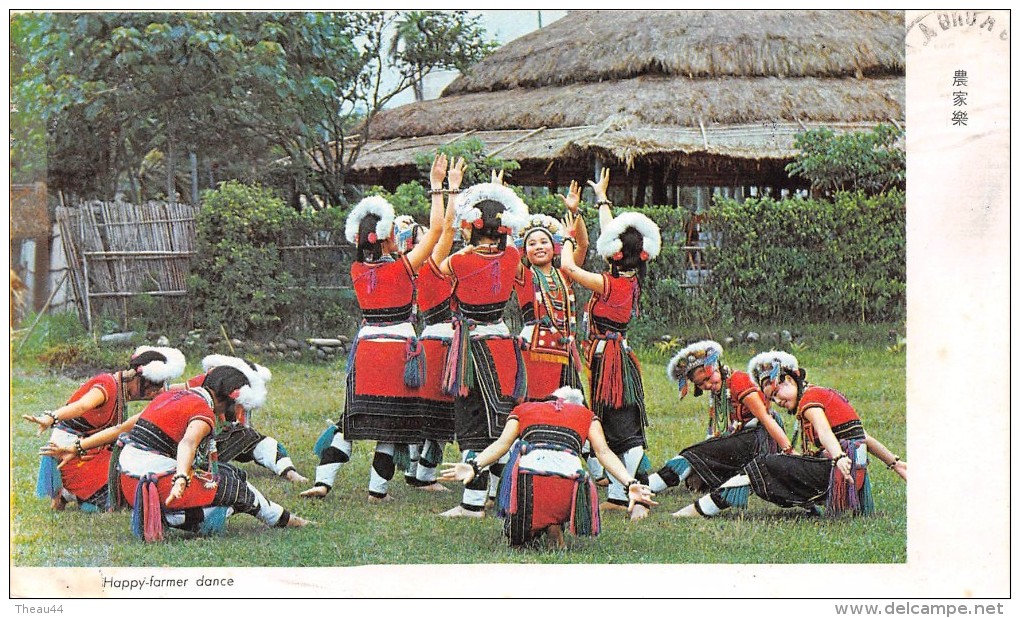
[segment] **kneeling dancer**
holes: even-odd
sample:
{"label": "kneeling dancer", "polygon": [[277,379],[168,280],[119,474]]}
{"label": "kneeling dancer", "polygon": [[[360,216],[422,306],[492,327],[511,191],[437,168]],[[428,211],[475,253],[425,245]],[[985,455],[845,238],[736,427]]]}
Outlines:
{"label": "kneeling dancer", "polygon": [[125,445],[119,459],[121,489],[126,500],[133,507],[132,532],[146,541],[162,540],[164,525],[202,534],[213,534],[223,531],[228,516],[234,512],[247,513],[274,527],[304,526],[308,522],[269,500],[247,480],[244,472],[228,464],[218,462],[214,433],[217,426],[224,424],[227,412],[238,405],[245,409],[258,408],[265,402],[266,390],[263,380],[246,365],[239,367],[225,366],[214,367],[205,377],[202,386],[164,393],[158,397],[141,413],[130,432],[124,439]]}
{"label": "kneeling dancer", "polygon": [[[707,439],[684,449],[647,480],[649,485],[655,493],[678,485],[686,480],[688,485],[697,490],[714,490],[737,473],[758,454],[793,453],[792,443],[785,433],[779,415],[769,410],[768,399],[748,373],[731,370],[720,362],[723,351],[717,341],[705,340],[691,344],[679,351],[667,366],[667,376],[677,383],[681,400],[693,383],[695,397],[706,391],[710,395]],[[751,361],[753,367],[761,355]]]}
{"label": "kneeling dancer", "polygon": [[752,377],[763,390],[770,392],[775,402],[796,416],[801,425],[803,455],[774,454],[757,456],[744,467],[741,473],[726,481],[716,490],[674,514],[679,517],[713,516],[729,506],[746,506],[749,489],[763,499],[783,507],[811,507],[824,504],[827,517],[847,512],[859,515],[872,515],[874,508],[868,472],[868,447],[891,469],[902,463],[879,442],[865,433],[861,419],[843,395],[833,389],[809,385],[806,381],[806,373],[791,354],[773,354],[771,358],[758,356],[750,368]]}
{"label": "kneeling dancer", "polygon": [[466,485],[513,447],[500,487],[498,507],[500,516],[504,517],[504,532],[511,546],[523,545],[543,532],[547,533],[556,546],[564,547],[563,526],[569,523],[569,531],[578,536],[597,536],[600,531],[597,489],[583,466],[580,456],[582,444],[588,439],[598,459],[614,477],[621,480],[627,489],[630,509],[646,509],[654,504],[651,491],[632,477],[606,443],[599,419],[583,403],[583,393],[577,389],[563,387],[556,390],[546,402],[525,402],[514,409],[499,439],[476,456],[462,463],[446,464],[441,480],[459,480]]}

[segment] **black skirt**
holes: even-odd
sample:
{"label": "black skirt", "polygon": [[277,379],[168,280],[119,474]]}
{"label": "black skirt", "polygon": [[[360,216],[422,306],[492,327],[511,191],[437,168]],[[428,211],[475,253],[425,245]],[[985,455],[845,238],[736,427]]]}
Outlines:
{"label": "black skirt", "polygon": [[786,454],[758,456],[745,466],[745,472],[749,476],[752,490],[763,499],[783,507],[805,507],[824,502],[827,496],[833,463],[831,459]]}
{"label": "black skirt", "polygon": [[680,453],[689,463],[694,471],[705,484],[699,489],[712,491],[734,476],[742,473],[742,469],[758,455],[758,427],[750,427],[738,431],[732,434],[710,439],[686,448]]}

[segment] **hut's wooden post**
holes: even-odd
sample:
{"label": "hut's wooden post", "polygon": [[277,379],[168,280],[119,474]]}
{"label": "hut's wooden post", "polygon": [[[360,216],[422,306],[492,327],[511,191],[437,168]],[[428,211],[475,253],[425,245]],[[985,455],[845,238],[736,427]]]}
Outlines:
{"label": "hut's wooden post", "polygon": [[640,207],[645,205],[647,184],[648,184],[648,163],[640,163],[638,169],[636,190],[633,205]]}
{"label": "hut's wooden post", "polygon": [[668,203],[665,189],[664,174],[662,163],[656,163],[652,169],[652,201],[653,205],[660,205]]}

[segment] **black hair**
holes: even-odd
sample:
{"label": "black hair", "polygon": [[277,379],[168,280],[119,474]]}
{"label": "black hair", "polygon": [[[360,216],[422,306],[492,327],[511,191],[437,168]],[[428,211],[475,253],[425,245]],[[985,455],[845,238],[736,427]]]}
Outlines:
{"label": "black hair", "polygon": [[[137,355],[129,360],[129,368],[136,371],[142,366],[155,361],[161,361],[165,362],[169,359],[162,353],[154,350],[148,350]],[[147,383],[158,386],[162,386],[161,383],[152,381],[145,377],[143,373],[137,373],[138,377],[142,378]]]}
{"label": "black hair", "polygon": [[382,243],[383,239],[379,238],[373,243],[369,239],[372,234],[376,234],[376,229],[377,225],[380,220],[379,216],[372,214],[367,214],[361,219],[358,230],[356,253],[355,259],[359,262],[367,262],[379,260],[382,256]]}
{"label": "black hair", "polygon": [[214,368],[208,372],[203,382],[203,386],[215,395],[218,401],[226,401],[228,404],[228,411],[232,406],[233,399],[231,393],[242,387],[249,384],[247,377],[239,370],[233,367],[222,365]]}
{"label": "black hair", "polygon": [[781,372],[783,376],[789,376],[795,381],[797,388],[796,404],[793,409],[788,411],[791,414],[796,414],[798,408],[799,408],[801,399],[807,386],[806,377],[806,370],[801,367],[792,371],[784,368]]}
{"label": "black hair", "polygon": [[503,225],[501,220],[502,214],[505,210],[505,206],[500,202],[492,200],[484,200],[474,205],[481,212],[483,224],[481,228],[472,228],[469,244],[478,246],[483,238],[496,239],[499,250],[505,250],[507,234],[499,229]]}
{"label": "black hair", "polygon": [[644,237],[635,227],[628,227],[619,237],[623,247],[620,252],[623,256],[618,260],[609,259],[613,276],[618,276],[620,271],[628,271],[633,270],[637,271],[639,281],[643,281],[646,271],[647,265],[646,261],[641,259],[641,254],[644,250],[643,245]]}

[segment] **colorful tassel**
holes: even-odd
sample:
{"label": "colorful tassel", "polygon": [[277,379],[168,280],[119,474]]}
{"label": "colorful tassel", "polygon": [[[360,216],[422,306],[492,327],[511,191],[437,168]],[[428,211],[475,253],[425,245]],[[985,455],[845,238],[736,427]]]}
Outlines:
{"label": "colorful tassel", "polygon": [[411,463],[410,445],[406,444],[395,444],[393,458],[395,469],[400,470],[407,470]]}
{"label": "colorful tassel", "polygon": [[410,388],[419,388],[424,385],[426,372],[426,361],[423,348],[420,341],[415,337],[410,337],[407,341],[405,348],[404,384]]}
{"label": "colorful tassel", "polygon": [[122,434],[122,437],[116,441],[112,450],[108,472],[107,490],[108,488],[106,511],[111,512],[122,509],[124,505],[121,489],[119,463],[119,456],[125,445],[123,438],[127,434]]}
{"label": "colorful tassel", "polygon": [[453,336],[448,351],[443,373],[443,389],[446,394],[453,396],[466,396],[468,391],[467,381],[469,377],[474,378],[471,371],[469,327],[462,319],[455,317],[453,321]]}
{"label": "colorful tassel", "polygon": [[865,469],[864,477],[861,489],[858,493],[859,497],[860,511],[860,515],[873,515],[875,511],[875,505],[870,480],[870,476]]}
{"label": "colorful tassel", "polygon": [[338,430],[337,425],[332,424],[324,430],[315,443],[313,449],[314,454],[321,459],[325,450],[330,446],[334,437]]}
{"label": "colorful tassel", "polygon": [[199,524],[198,533],[203,536],[210,536],[222,534],[226,528],[226,524],[229,513],[229,507],[220,506],[204,510],[204,520]]}
{"label": "colorful tassel", "polygon": [[143,538],[145,542],[163,541],[163,524],[162,507],[154,476],[149,476],[142,482],[143,522]]}
{"label": "colorful tassel", "polygon": [[141,478],[137,484],[134,498],[131,522],[131,529],[134,536],[139,539],[143,539],[144,531],[144,515],[143,492],[145,482],[145,478]]}
{"label": "colorful tassel", "polygon": [[519,338],[514,346],[515,358],[517,365],[517,370],[515,376],[514,389],[512,395],[515,402],[523,401],[527,395],[527,376],[526,367],[521,350]]}
{"label": "colorful tassel", "polygon": [[[858,462],[856,456],[850,456],[851,467],[850,472],[851,481],[845,478],[834,462],[830,473],[829,488],[826,500],[826,516],[835,517],[843,513],[849,512],[856,515],[869,515],[874,513],[874,503],[867,471],[866,462]],[[845,453],[857,454],[858,450],[863,448],[863,441],[840,440],[840,444]]]}
{"label": "colorful tassel", "polygon": [[519,461],[524,444],[523,440],[518,440],[512,447],[498,487],[497,502],[497,515],[502,518],[517,511],[515,498],[516,484],[519,468]]}
{"label": "colorful tassel", "polygon": [[593,397],[596,401],[614,409],[622,408],[624,399],[623,386],[623,351],[618,334],[610,333],[605,342],[602,357],[602,362],[595,386],[595,393]]}
{"label": "colorful tassel", "polygon": [[595,486],[588,476],[585,475],[577,479],[574,485],[574,493],[570,518],[570,531],[576,536],[586,536],[590,537],[597,536],[600,531],[600,522],[598,516],[598,493],[591,491]]}
{"label": "colorful tassel", "polygon": [[59,494],[62,488],[62,483],[60,473],[57,467],[57,460],[49,456],[41,456],[36,489],[36,495],[41,498],[46,498],[53,499]]}

